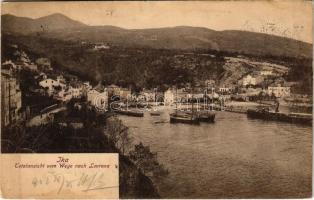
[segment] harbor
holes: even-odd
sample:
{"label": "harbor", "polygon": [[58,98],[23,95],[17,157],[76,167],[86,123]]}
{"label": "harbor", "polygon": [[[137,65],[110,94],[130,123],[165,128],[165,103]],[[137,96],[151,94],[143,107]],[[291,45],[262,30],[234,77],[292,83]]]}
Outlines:
{"label": "harbor", "polygon": [[140,141],[149,145],[153,151],[157,152],[159,161],[164,164],[170,173],[167,179],[160,182],[155,180],[155,184],[158,186],[160,194],[165,198],[231,198],[250,198],[255,197],[264,198],[275,197],[279,198],[286,197],[295,197],[294,193],[303,196],[308,196],[311,192],[311,162],[312,142],[311,127],[297,124],[248,118],[246,114],[241,114],[221,111],[217,111],[215,123],[201,123],[197,126],[188,124],[169,123],[169,114],[174,111],[170,107],[160,109],[161,116],[151,116],[147,111],[143,118],[139,118],[120,115],[119,117],[129,128],[135,143]]}

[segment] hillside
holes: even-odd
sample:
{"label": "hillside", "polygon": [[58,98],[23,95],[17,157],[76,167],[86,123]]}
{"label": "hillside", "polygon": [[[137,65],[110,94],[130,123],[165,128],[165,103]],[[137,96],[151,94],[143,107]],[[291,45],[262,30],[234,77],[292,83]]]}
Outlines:
{"label": "hillside", "polygon": [[[65,70],[72,74],[78,75],[83,80],[91,80],[96,85],[100,80],[107,84],[116,84],[124,87],[133,86],[136,88],[152,88],[159,87],[162,91],[172,85],[188,83],[194,76],[200,84],[208,79],[214,79],[219,84],[230,84],[235,83],[246,74],[255,70],[267,67],[275,70],[279,66],[286,66],[289,70],[289,75],[285,77],[287,81],[301,81],[299,92],[304,93],[311,93],[312,89],[312,59],[265,56],[263,57],[218,51],[204,50],[198,50],[192,51],[188,50],[166,49],[140,48],[135,47],[131,48],[127,48],[119,46],[111,46],[110,49],[95,50],[93,44],[47,38],[32,36],[24,36],[4,35],[2,39],[2,51],[1,53],[3,60],[9,59],[14,60],[15,51],[14,44],[18,45],[20,49],[25,51],[33,60],[39,57],[47,57],[51,59],[53,67],[57,70]],[[229,57],[233,57],[231,61]]]}
{"label": "hillside", "polygon": [[52,38],[64,40],[94,42],[101,42],[124,47],[134,47],[160,49],[184,49],[188,50],[203,49],[250,54],[261,56],[267,55],[293,57],[301,57],[312,58],[312,46],[311,44],[287,38],[264,34],[244,31],[236,31],[232,30],[226,31],[215,31],[210,29],[198,27],[191,27],[185,26],[150,29],[127,29],[111,26],[88,26],[60,14],[54,14],[46,17],[35,19],[16,17],[12,15],[2,15],[2,30],[4,33],[25,34],[30,34],[39,35],[44,38]]}
{"label": "hillside", "polygon": [[82,22],[75,21],[61,14],[54,14],[36,19],[34,19],[23,17],[17,17],[13,15],[6,14],[1,16],[2,30],[4,32],[22,34],[26,34],[42,32],[48,32],[61,29],[70,29],[79,27],[83,27],[85,26]]}

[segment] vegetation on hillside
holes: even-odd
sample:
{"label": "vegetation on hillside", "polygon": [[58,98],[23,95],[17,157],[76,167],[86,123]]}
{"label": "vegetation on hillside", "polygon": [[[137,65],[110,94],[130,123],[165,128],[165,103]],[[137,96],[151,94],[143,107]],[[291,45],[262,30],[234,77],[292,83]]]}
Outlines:
{"label": "vegetation on hillside", "polygon": [[[158,162],[155,156],[153,162],[150,155],[157,155],[146,148],[144,152],[138,149],[139,145],[135,145],[132,151],[132,141],[127,129],[117,117],[109,117],[105,114],[98,113],[91,107],[86,104],[82,104],[75,101],[70,101],[67,105],[67,110],[61,113],[55,114],[54,118],[50,123],[32,127],[28,127],[23,124],[16,124],[2,130],[1,149],[3,153],[119,153],[120,192],[120,196],[124,198],[159,198],[158,192],[152,182],[147,176],[147,169],[154,170],[153,176],[157,176],[161,178],[167,175],[167,171]],[[131,154],[125,151],[128,147],[133,153]],[[141,155],[140,158],[134,159],[134,155]],[[138,160],[145,163],[145,166],[140,165]]]}
{"label": "vegetation on hillside", "polygon": [[160,28],[142,29],[128,29],[112,26],[89,26],[81,23],[61,14],[54,14],[36,19],[32,19],[23,17],[18,17],[11,15],[2,15],[2,31],[5,33],[13,33],[23,35],[33,35],[39,37],[60,39],[66,41],[80,41],[98,43],[108,43],[112,46],[123,46],[129,48],[169,49],[178,49],[192,50],[196,49],[213,50],[242,54],[248,53],[258,56],[263,56],[269,53],[276,56],[301,57],[309,58],[312,57],[312,45],[308,43],[284,37],[254,32],[230,30],[222,31],[217,31],[202,27],[181,26]]}
{"label": "vegetation on hillside", "polygon": [[[173,85],[182,85],[194,79],[201,83],[208,79],[213,79],[220,82],[223,77],[226,78],[224,73],[225,71],[224,67],[225,61],[224,57],[229,56],[237,57],[239,53],[196,49],[192,51],[188,50],[153,49],[149,48],[128,48],[121,46],[113,46],[109,49],[98,50],[94,50],[92,44],[83,44],[78,41],[64,41],[56,39],[38,37],[6,35],[2,39],[2,58],[4,59],[12,57],[12,48],[9,44],[17,44],[28,53],[29,57],[47,57],[51,59],[53,67],[57,70],[67,71],[72,74],[77,75],[83,80],[90,80],[95,84],[102,80],[104,84],[116,84],[125,87],[133,86],[133,89],[150,88],[158,87],[162,91]],[[290,68],[289,74],[285,77],[287,81],[300,81],[302,85],[295,89],[297,93],[312,93],[312,59],[306,58],[277,57],[272,55],[257,56],[246,54],[240,54],[250,59],[257,61],[284,65]],[[237,82],[236,79],[231,82]]]}

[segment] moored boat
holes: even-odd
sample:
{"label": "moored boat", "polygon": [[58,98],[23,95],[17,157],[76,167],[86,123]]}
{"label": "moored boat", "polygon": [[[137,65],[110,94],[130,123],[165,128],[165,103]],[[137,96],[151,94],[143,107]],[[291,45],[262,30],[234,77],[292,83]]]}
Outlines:
{"label": "moored boat", "polygon": [[144,113],[140,111],[128,110],[115,110],[114,112],[119,114],[131,116],[138,117],[143,117],[144,115]]}
{"label": "moored boat", "polygon": [[211,123],[215,122],[215,116],[216,114],[214,112],[210,111],[194,111],[192,114],[192,111],[181,111],[181,113],[186,115],[187,116],[192,116],[192,115],[196,117],[199,122],[206,122]]}
{"label": "moored boat", "polygon": [[215,122],[215,113],[211,113],[210,112],[206,113],[201,113],[197,114],[197,117],[200,122],[207,122],[211,123]]}
{"label": "moored boat", "polygon": [[195,117],[191,116],[180,115],[175,113],[171,113],[173,114],[170,114],[170,123],[178,123],[193,124],[199,124],[199,120]]}
{"label": "moored boat", "polygon": [[308,125],[312,125],[312,116],[311,114],[297,113],[291,113],[289,114],[277,112],[273,112],[265,110],[257,110],[249,109],[247,112],[247,116],[251,118],[254,118],[266,120],[279,121],[293,123],[298,123]]}

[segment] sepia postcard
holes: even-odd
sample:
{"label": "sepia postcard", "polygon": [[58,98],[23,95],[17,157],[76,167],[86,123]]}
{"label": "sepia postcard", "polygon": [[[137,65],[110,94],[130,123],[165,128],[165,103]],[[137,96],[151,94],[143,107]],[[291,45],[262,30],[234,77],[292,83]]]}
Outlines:
{"label": "sepia postcard", "polygon": [[169,199],[310,198],[312,194],[313,61],[312,2],[299,0],[266,1],[95,1],[1,2],[1,152],[0,177],[2,198],[30,199],[148,199],[155,198]]}

